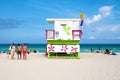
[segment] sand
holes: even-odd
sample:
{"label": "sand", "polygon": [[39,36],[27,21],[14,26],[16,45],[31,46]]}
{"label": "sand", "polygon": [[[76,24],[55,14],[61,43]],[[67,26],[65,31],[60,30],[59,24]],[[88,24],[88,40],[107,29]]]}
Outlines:
{"label": "sand", "polygon": [[0,80],[120,80],[120,54],[119,54],[115,56],[111,55],[97,54],[92,53],[90,54],[83,54],[85,53],[81,54],[81,59],[49,59],[42,54],[32,54],[28,55],[28,60],[20,60],[14,59],[16,60],[7,59],[5,54],[1,54],[0,57]]}

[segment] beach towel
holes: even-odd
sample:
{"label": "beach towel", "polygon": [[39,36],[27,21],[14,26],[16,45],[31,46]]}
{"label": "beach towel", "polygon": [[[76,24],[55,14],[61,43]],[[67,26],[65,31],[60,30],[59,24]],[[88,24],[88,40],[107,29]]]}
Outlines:
{"label": "beach towel", "polygon": [[117,54],[113,52],[111,55],[117,55]]}
{"label": "beach towel", "polygon": [[11,45],[8,50],[11,51]]}

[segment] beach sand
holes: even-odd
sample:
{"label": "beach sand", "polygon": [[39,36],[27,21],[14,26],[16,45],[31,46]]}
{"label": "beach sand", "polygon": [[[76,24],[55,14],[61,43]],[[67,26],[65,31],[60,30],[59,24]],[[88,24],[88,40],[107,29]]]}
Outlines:
{"label": "beach sand", "polygon": [[28,60],[20,60],[14,59],[16,60],[7,59],[7,58],[6,54],[1,54],[0,57],[0,80],[120,80],[120,56],[119,54],[115,56],[113,55],[96,54],[92,53],[90,54],[85,53],[81,54],[81,59],[49,59],[42,54],[29,54],[28,56]]}

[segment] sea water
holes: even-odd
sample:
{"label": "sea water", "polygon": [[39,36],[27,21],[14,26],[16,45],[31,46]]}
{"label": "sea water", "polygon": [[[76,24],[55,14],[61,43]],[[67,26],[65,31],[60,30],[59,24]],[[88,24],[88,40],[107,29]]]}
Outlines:
{"label": "sea water", "polygon": [[[120,44],[80,44],[80,52],[85,53],[87,52],[88,54],[91,50],[91,49],[95,51],[99,50],[104,51],[106,49],[113,49],[111,50],[117,53],[120,53]],[[45,54],[46,50],[46,44],[27,44],[28,49],[31,50],[37,50],[38,52],[42,52],[43,53],[44,52]],[[10,44],[0,44],[0,52],[3,51],[8,52],[8,47],[9,49]],[[17,47],[17,43],[15,46]]]}

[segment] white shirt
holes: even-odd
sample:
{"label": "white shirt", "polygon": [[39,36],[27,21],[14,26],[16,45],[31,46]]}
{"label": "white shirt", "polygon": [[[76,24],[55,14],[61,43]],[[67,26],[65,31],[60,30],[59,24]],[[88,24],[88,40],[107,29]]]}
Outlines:
{"label": "white shirt", "polygon": [[11,51],[15,51],[16,49],[14,45],[11,49]]}

